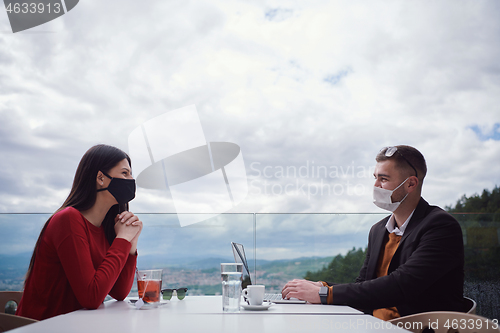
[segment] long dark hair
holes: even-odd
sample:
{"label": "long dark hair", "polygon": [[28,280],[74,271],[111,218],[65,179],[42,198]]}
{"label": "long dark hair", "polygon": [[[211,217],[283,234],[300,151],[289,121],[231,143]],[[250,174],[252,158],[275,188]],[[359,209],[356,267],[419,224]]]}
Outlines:
{"label": "long dark hair", "polygon": [[[98,171],[103,171],[107,173],[123,159],[127,159],[131,166],[131,161],[129,156],[121,150],[112,146],[100,144],[92,147],[85,153],[80,162],[76,171],[71,191],[61,207],[48,219],[42,229],[35,246],[26,275],[25,284],[30,276],[33,268],[40,243],[44,233],[50,221],[54,214],[68,207],[72,207],[80,211],[84,211],[89,209],[95,204],[97,192],[96,189],[96,180]],[[122,205],[115,205],[110,208],[101,224],[110,245],[116,237],[114,227],[114,219],[117,214],[128,209],[128,204]]]}

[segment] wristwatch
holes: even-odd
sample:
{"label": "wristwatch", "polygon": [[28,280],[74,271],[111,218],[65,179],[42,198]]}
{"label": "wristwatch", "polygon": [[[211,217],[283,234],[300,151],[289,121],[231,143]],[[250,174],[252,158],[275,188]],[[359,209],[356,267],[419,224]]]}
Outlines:
{"label": "wristwatch", "polygon": [[327,304],[327,300],[329,288],[324,286],[322,287],[320,287],[319,293],[320,299],[322,304]]}

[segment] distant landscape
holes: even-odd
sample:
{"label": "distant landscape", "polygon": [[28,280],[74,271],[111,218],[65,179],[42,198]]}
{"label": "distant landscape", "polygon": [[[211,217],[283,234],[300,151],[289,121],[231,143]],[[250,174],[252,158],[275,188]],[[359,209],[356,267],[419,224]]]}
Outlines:
{"label": "distant landscape", "polygon": [[[170,288],[189,287],[189,295],[216,295],[221,293],[220,262],[234,262],[234,258],[178,258],[167,262],[158,256],[140,256],[138,260],[138,269],[159,268],[163,269],[163,286]],[[266,285],[266,292],[278,292],[286,282],[295,278],[303,278],[308,271],[317,271],[328,265],[334,257],[305,257],[288,260],[275,260],[271,261],[265,260],[250,261],[249,265],[253,282]],[[25,275],[31,255],[31,253],[24,253],[15,255],[0,255],[0,290],[22,290]],[[136,291],[135,285],[132,290],[132,294]]]}
{"label": "distant landscape", "polygon": [[22,253],[24,254],[11,255],[0,255],[0,290],[22,290],[24,280],[24,276],[27,270],[31,256],[31,253]]}

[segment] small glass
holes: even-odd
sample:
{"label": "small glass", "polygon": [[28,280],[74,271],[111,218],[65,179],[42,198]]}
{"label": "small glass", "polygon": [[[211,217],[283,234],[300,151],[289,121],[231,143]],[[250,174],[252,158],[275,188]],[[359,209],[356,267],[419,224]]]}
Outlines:
{"label": "small glass", "polygon": [[162,282],[162,270],[137,270],[137,282],[138,294],[139,298],[146,304],[156,306],[160,303],[160,299]]}

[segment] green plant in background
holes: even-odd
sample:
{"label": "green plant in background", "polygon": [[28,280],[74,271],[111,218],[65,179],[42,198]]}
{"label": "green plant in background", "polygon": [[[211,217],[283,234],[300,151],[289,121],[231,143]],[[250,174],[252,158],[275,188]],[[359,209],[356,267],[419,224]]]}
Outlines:
{"label": "green plant in background", "polygon": [[453,214],[461,224],[464,235],[465,265],[465,281],[483,281],[488,280],[495,281],[499,279],[500,275],[500,251],[499,242],[500,234],[499,230],[500,206],[500,188],[497,186],[491,191],[484,189],[481,195],[475,194],[469,197],[464,195],[459,199],[454,207],[446,206],[447,211]]}
{"label": "green plant in background", "polygon": [[455,207],[447,206],[445,208],[448,212],[453,213],[479,213],[500,214],[500,188],[496,186],[491,192],[485,188],[481,195],[475,194],[469,197],[463,195],[456,203]]}
{"label": "green plant in background", "polygon": [[366,247],[365,250],[353,248],[344,256],[340,255],[340,254],[333,258],[333,259],[328,266],[324,267],[320,270],[315,272],[307,272],[304,278],[313,281],[326,281],[338,283],[347,283],[354,282],[357,277],[365,259],[366,253]]}

